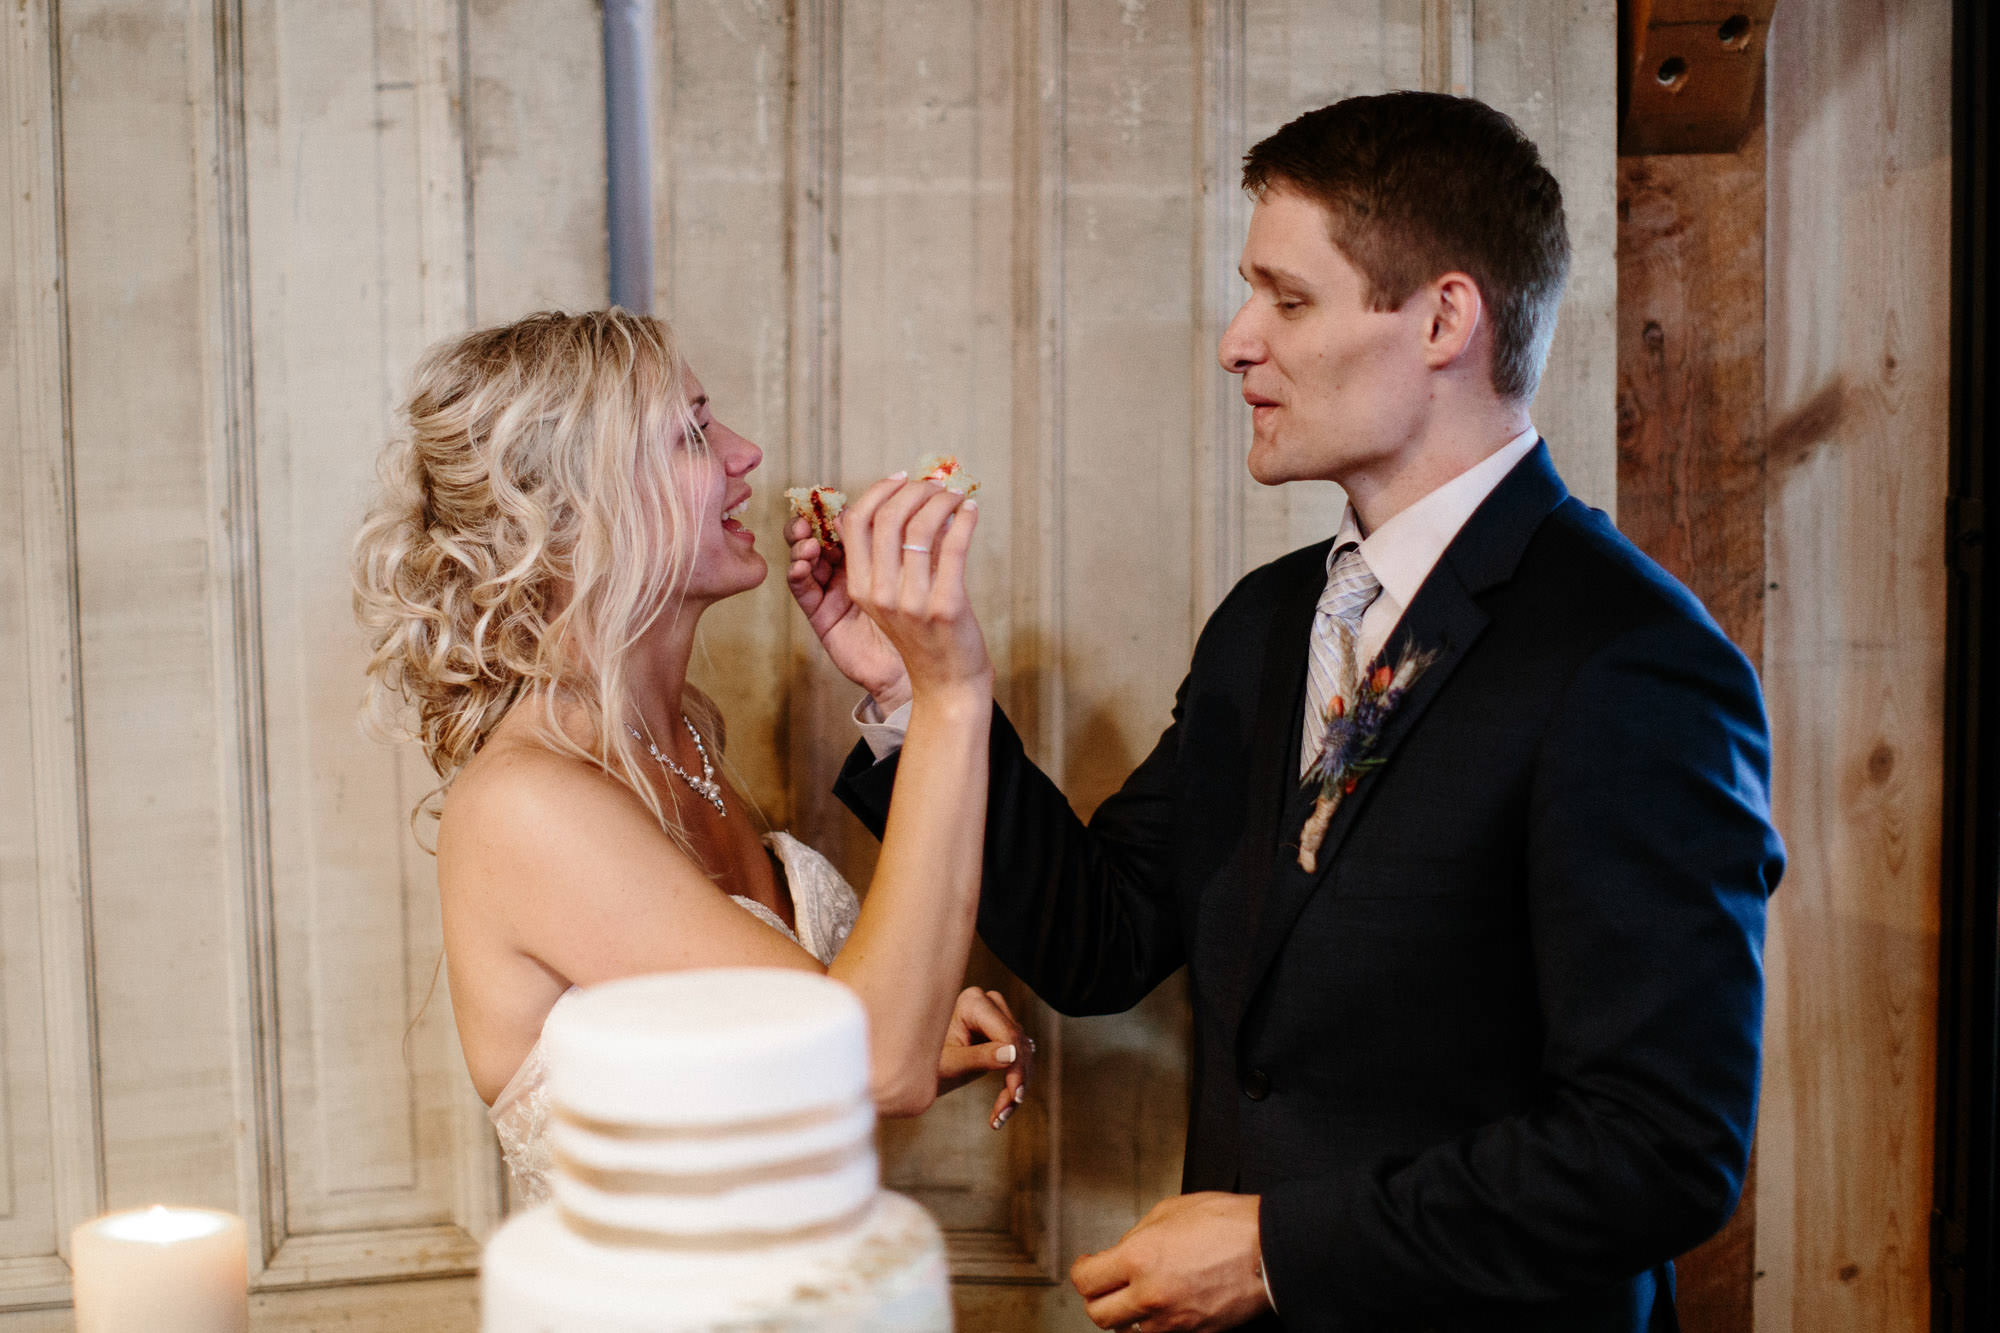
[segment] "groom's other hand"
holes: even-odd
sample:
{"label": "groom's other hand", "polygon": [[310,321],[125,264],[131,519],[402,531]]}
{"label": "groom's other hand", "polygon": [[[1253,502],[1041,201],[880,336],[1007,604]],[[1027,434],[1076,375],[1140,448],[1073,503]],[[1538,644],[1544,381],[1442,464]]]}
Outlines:
{"label": "groom's other hand", "polygon": [[1270,1308],[1260,1268],[1259,1196],[1202,1191],[1162,1200],[1111,1249],[1079,1258],[1071,1268],[1071,1280],[1086,1302],[1086,1314],[1102,1329],[1140,1329],[1145,1333],[1211,1333],[1237,1327]]}

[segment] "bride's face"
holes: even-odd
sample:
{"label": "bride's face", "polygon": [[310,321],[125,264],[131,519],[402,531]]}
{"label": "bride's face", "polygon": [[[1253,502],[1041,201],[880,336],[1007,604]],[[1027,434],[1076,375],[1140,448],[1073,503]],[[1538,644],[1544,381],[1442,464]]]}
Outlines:
{"label": "bride's face", "polygon": [[675,441],[675,467],[700,516],[699,540],[687,596],[696,601],[715,601],[758,586],[768,574],[765,558],[755,549],[755,535],[739,521],[752,492],[746,477],[763,460],[760,448],[714,418],[705,390],[690,371],[685,380],[687,398],[707,444],[706,452],[688,448],[684,438]]}

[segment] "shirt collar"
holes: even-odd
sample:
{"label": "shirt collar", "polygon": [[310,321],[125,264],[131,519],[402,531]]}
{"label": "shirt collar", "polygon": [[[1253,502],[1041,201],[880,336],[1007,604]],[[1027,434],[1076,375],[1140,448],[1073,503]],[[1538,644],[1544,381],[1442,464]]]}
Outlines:
{"label": "shirt collar", "polygon": [[1539,442],[1539,432],[1531,426],[1494,453],[1392,517],[1373,533],[1363,538],[1351,503],[1345,506],[1341,523],[1326,561],[1330,577],[1335,556],[1345,545],[1357,543],[1368,567],[1381,584],[1384,594],[1406,608],[1460,529],[1517,463]]}

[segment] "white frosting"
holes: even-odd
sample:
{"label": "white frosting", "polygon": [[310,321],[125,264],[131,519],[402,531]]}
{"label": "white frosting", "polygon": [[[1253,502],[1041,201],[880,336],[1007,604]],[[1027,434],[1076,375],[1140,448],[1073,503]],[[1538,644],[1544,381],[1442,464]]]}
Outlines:
{"label": "white frosting", "polygon": [[643,1171],[675,1176],[766,1167],[770,1164],[872,1147],[875,1117],[871,1103],[863,1100],[826,1114],[762,1129],[749,1127],[736,1131],[709,1129],[701,1132],[647,1131],[608,1134],[557,1117],[548,1128],[555,1153],[572,1163],[604,1171]]}
{"label": "white frosting", "polygon": [[673,1177],[650,1177],[661,1184],[651,1189],[637,1182],[626,1188],[603,1188],[581,1181],[560,1165],[551,1182],[555,1204],[584,1222],[664,1236],[698,1237],[714,1233],[787,1234],[805,1228],[850,1218],[868,1205],[878,1191],[879,1171],[872,1145],[828,1172],[793,1173],[715,1189],[676,1187]]}
{"label": "white frosting", "polygon": [[673,1251],[595,1244],[573,1233],[548,1206],[515,1217],[487,1247],[482,1284],[482,1333],[859,1333],[945,1333],[952,1328],[949,1286],[939,1228],[920,1207],[899,1195],[882,1193],[863,1220],[836,1237],[736,1251]]}
{"label": "white frosting", "polygon": [[572,1117],[636,1127],[724,1126],[845,1107],[867,1098],[866,1018],[860,1002],[847,988],[819,974],[781,969],[724,968],[635,977],[591,988],[551,1014],[544,1030],[553,1103]]}

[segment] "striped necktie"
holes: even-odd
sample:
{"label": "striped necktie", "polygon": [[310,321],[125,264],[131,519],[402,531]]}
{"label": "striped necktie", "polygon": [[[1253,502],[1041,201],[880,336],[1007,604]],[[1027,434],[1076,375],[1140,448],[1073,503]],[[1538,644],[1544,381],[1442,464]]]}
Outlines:
{"label": "striped necktie", "polygon": [[1318,755],[1324,731],[1327,709],[1336,695],[1352,694],[1350,677],[1356,672],[1360,621],[1382,586],[1369,568],[1357,544],[1344,545],[1333,560],[1327,582],[1316,607],[1310,645],[1307,705],[1300,763],[1301,775]]}

